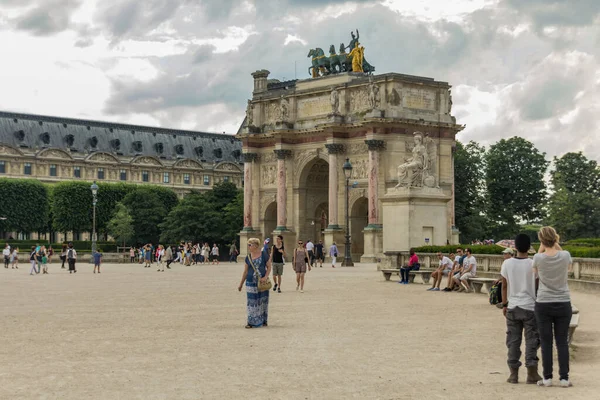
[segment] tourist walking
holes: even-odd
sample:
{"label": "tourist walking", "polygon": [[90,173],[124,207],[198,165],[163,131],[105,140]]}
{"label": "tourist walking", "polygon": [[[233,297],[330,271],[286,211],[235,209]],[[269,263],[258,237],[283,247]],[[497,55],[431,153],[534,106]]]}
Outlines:
{"label": "tourist walking", "polygon": [[220,261],[219,260],[219,249],[216,243],[214,243],[211,252],[211,260],[213,265],[216,263],[218,265]]}
{"label": "tourist walking", "polygon": [[4,262],[5,268],[9,269],[8,268],[10,263],[10,259],[11,251],[10,247],[8,243],[7,244],[6,242],[5,247],[3,250]]}
{"label": "tourist walking", "polygon": [[75,273],[77,272],[76,267],[76,263],[77,255],[76,251],[73,246],[73,243],[70,242],[68,245],[67,255],[67,259],[69,268],[69,273]]}
{"label": "tourist walking", "polygon": [[135,255],[136,249],[132,246],[131,248],[130,246],[129,253],[130,259],[130,263],[134,263],[135,261]]}
{"label": "tourist walking", "polygon": [[93,272],[95,275],[96,271],[99,273],[100,273],[100,267],[102,259],[102,255],[100,251],[96,250],[93,255],[94,263],[94,270]]}
{"label": "tourist walking", "polygon": [[409,253],[410,255],[409,261],[407,266],[400,267],[401,280],[397,283],[404,284],[409,284],[409,277],[410,271],[419,269],[419,259],[414,250],[415,249],[410,249]]}
{"label": "tourist walking", "polygon": [[331,258],[332,264],[332,268],[335,268],[336,262],[336,260],[338,256],[338,250],[337,246],[335,242],[333,242],[329,250],[329,255]]}
{"label": "tourist walking", "polygon": [[36,250],[36,246],[32,246],[31,248],[30,257],[31,268],[30,271],[30,275],[33,275],[39,273],[37,269],[36,268],[36,263],[37,265],[36,258],[37,253]]}
{"label": "tourist walking", "polygon": [[62,262],[61,269],[65,269],[65,263],[67,260],[67,245],[65,244],[63,244],[60,256],[60,258]]}
{"label": "tourist walking", "polygon": [[273,291],[278,291],[276,292],[281,293],[281,280],[283,272],[284,262],[286,253],[283,242],[283,236],[277,234],[275,245],[271,249],[271,259],[273,271],[273,276],[274,284]]}
{"label": "tourist walking", "polygon": [[164,272],[164,268],[163,259],[165,255],[165,251],[163,245],[160,245],[159,243],[157,254],[157,259],[158,267],[157,271],[159,271]]}
{"label": "tourist walking", "polygon": [[144,260],[145,264],[144,268],[149,268],[151,267],[152,247],[150,244],[147,244],[144,248]]}
{"label": "tourist walking", "polygon": [[536,277],[533,271],[533,261],[527,257],[531,242],[529,236],[524,234],[518,234],[515,239],[515,246],[517,250],[517,257],[505,259],[501,267],[502,285],[503,313],[506,318],[507,331],[506,336],[506,345],[508,349],[507,363],[510,371],[510,375],[506,382],[517,385],[519,368],[522,364],[520,360],[523,331],[525,334],[525,365],[527,369],[527,384],[536,384],[541,378],[538,373],[538,361],[537,352],[540,345],[539,336],[534,312],[535,300]]}
{"label": "tourist walking", "polygon": [[268,316],[269,290],[259,291],[258,286],[259,281],[266,282],[271,271],[271,263],[267,254],[266,256],[261,248],[259,239],[251,237],[248,241],[248,247],[249,253],[246,257],[243,275],[237,290],[241,291],[245,280],[247,299],[247,324],[245,328],[249,329],[263,326],[268,327]]}
{"label": "tourist walking", "polygon": [[14,269],[18,269],[18,259],[19,247],[15,247],[13,251],[11,256],[12,268]]}
{"label": "tourist walking", "polygon": [[53,256],[54,254],[54,250],[51,245],[50,245],[48,249],[47,250],[47,258],[48,258],[47,262],[50,264],[52,261]]}
{"label": "tourist walking", "polygon": [[315,246],[310,239],[308,239],[305,247],[307,251],[308,259],[309,266],[313,267],[315,257],[314,250]]}
{"label": "tourist walking", "polygon": [[43,274],[48,274],[48,269],[47,265],[48,261],[48,252],[45,246],[41,246],[39,254],[41,258],[41,262],[42,266]]}
{"label": "tourist walking", "polygon": [[568,334],[572,311],[570,292],[568,285],[568,273],[571,269],[573,263],[569,251],[563,251],[559,244],[559,236],[552,227],[546,226],[539,229],[538,236],[540,246],[533,258],[533,266],[539,278],[539,285],[535,307],[535,315],[540,336],[543,372],[543,379],[537,382],[539,386],[551,386],[553,377],[553,335],[556,345],[558,358],[560,387],[572,387],[569,377],[569,355]]}
{"label": "tourist walking", "polygon": [[[297,248],[294,249],[292,264],[296,273],[297,288],[302,294],[305,280],[305,274],[307,271],[307,261],[308,255],[307,251],[303,246],[303,242],[299,240]],[[311,268],[309,263],[308,268],[309,272]]]}
{"label": "tourist walking", "polygon": [[324,260],[324,246],[322,241],[320,239],[319,243],[315,244],[314,251],[315,249],[315,264],[319,262],[319,267],[322,268]]}
{"label": "tourist walking", "polygon": [[229,263],[233,262],[237,263],[237,261],[238,251],[235,243],[232,243],[229,250],[230,258]]}
{"label": "tourist walking", "polygon": [[165,251],[166,265],[167,269],[171,269],[170,266],[170,265],[173,261],[173,251],[171,246],[167,246],[166,250]]}

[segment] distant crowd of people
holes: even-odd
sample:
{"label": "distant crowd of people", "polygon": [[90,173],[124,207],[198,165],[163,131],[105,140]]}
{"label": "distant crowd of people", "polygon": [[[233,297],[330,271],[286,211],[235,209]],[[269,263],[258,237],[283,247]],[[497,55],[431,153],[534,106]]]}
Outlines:
{"label": "distant crowd of people", "polygon": [[[201,264],[220,264],[220,250],[215,242],[211,248],[207,242],[194,244],[182,241],[178,246],[164,246],[160,244],[156,247],[151,243],[138,247],[131,247],[129,251],[130,259],[131,264],[137,262],[144,265],[145,268],[150,268],[152,263],[158,263],[158,271],[164,271],[164,264],[169,270],[171,264],[178,262],[186,266]],[[237,262],[237,258],[239,254],[235,243],[230,244],[229,259],[230,262]]]}

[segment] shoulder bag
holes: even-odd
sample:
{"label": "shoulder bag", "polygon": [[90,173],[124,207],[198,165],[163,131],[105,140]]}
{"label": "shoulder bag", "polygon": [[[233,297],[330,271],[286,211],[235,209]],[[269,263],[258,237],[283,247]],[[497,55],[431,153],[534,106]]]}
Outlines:
{"label": "shoulder bag", "polygon": [[269,291],[272,287],[272,283],[268,276],[266,282],[263,283],[261,280],[261,277],[259,272],[254,265],[248,254],[247,258],[247,262],[251,265],[255,272],[257,279],[257,287],[259,292]]}

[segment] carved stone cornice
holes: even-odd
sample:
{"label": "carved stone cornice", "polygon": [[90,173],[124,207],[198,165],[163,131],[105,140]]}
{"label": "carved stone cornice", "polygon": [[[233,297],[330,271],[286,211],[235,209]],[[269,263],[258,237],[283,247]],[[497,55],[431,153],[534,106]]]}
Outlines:
{"label": "carved stone cornice", "polygon": [[345,146],[341,144],[325,144],[326,149],[327,149],[329,154],[340,154],[344,152],[345,150]]}
{"label": "carved stone cornice", "polygon": [[251,162],[252,162],[258,159],[258,153],[242,153],[242,158],[244,163]]}
{"label": "carved stone cornice", "polygon": [[371,140],[365,140],[365,144],[368,146],[368,150],[371,151],[380,151],[384,149],[385,149],[385,142],[382,140],[369,139]]}
{"label": "carved stone cornice", "polygon": [[277,149],[275,150],[273,150],[278,160],[285,160],[285,159],[290,157],[292,153],[291,154],[291,150]]}

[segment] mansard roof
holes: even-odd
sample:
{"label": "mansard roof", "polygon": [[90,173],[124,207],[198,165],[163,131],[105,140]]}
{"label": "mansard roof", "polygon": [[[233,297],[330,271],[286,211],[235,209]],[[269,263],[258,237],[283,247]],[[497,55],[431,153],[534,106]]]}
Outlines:
{"label": "mansard roof", "polygon": [[70,149],[71,154],[84,156],[96,152],[106,152],[116,155],[133,157],[142,156],[150,156],[170,160],[184,159],[188,158],[204,162],[222,162],[227,161],[237,163],[241,161],[241,142],[232,135],[170,129],[88,120],[35,115],[0,111],[0,143],[27,151],[37,152],[45,148],[59,148]]}

